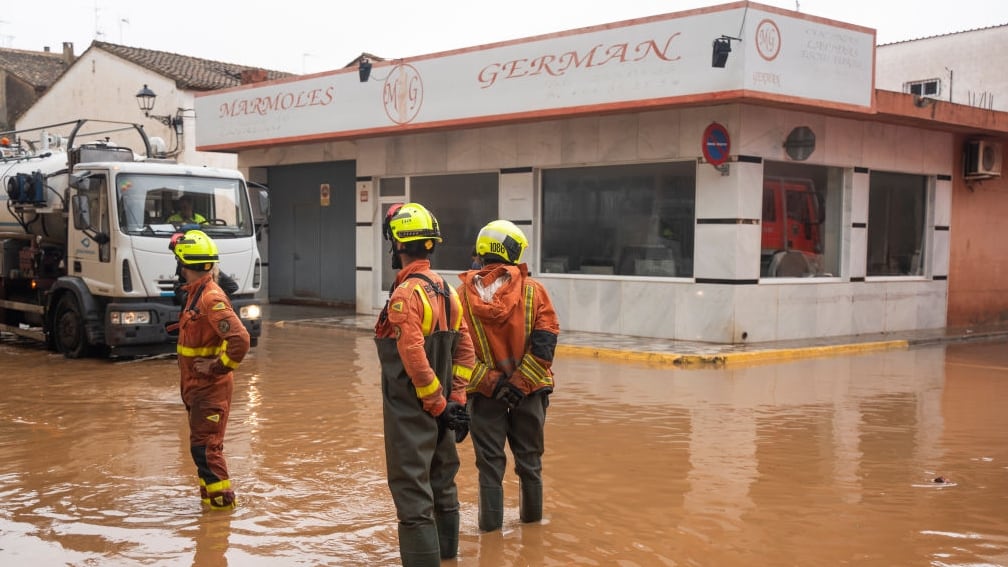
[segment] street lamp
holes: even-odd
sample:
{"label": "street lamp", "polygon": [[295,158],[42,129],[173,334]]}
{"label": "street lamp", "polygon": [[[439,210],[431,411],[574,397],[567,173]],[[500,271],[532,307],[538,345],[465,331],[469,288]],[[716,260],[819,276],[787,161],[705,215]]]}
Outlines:
{"label": "street lamp", "polygon": [[140,109],[146,117],[153,119],[171,128],[175,136],[175,142],[174,149],[170,152],[168,152],[164,155],[176,155],[181,151],[179,142],[184,132],[183,112],[193,110],[189,109],[178,108],[174,115],[159,115],[151,114],[157,95],[146,83],[135,95]]}
{"label": "street lamp", "polygon": [[172,128],[177,136],[183,135],[183,123],[181,114],[183,109],[179,108],[175,115],[155,115],[150,113],[154,106],[156,95],[152,89],[145,83],[142,89],[137,92],[136,96],[140,110],[143,111],[146,117],[157,120],[163,124]]}

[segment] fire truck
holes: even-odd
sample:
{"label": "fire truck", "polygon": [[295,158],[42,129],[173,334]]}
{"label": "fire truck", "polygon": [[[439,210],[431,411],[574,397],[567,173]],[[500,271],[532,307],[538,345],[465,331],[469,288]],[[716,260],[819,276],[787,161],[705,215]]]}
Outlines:
{"label": "fire truck", "polygon": [[[218,245],[221,272],[238,283],[230,301],[255,342],[260,334],[260,306],[255,294],[260,287],[261,265],[249,189],[240,171],[187,165],[152,157],[152,141],[140,125],[82,119],[28,130],[0,133],[0,330],[41,341],[70,359],[91,355],[140,356],[173,352],[178,333],[166,328],[179,319],[180,305],[175,259],[168,245],[173,234],[194,228],[205,231]],[[84,142],[96,124],[100,134],[129,132],[138,136],[143,154],[110,141],[110,136]],[[184,196],[202,216],[200,223],[186,224],[171,219]]]}
{"label": "fire truck", "polygon": [[812,180],[803,178],[767,177],[764,179],[761,256],[763,276],[779,277],[819,275],[823,249],[823,224],[825,220],[825,206],[822,194],[816,191]]}

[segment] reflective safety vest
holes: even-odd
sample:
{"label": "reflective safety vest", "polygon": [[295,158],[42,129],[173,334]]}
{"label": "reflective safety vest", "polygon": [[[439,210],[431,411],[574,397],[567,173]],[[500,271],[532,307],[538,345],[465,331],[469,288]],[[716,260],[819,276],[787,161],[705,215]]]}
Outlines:
{"label": "reflective safety vest", "polygon": [[[482,321],[473,314],[468,293],[463,294],[464,306],[469,315],[470,331],[477,345],[478,360],[473,369],[467,391],[472,392],[478,391],[480,383],[486,376],[490,369],[496,368],[509,377],[517,370],[528,382],[527,388],[531,391],[553,387],[554,383],[550,371],[528,352],[530,342],[535,323],[535,287],[530,283],[525,283],[522,298],[524,306],[524,328],[523,351],[519,353],[494,353]],[[498,359],[499,354],[510,354],[521,358],[517,361],[512,358]]]}

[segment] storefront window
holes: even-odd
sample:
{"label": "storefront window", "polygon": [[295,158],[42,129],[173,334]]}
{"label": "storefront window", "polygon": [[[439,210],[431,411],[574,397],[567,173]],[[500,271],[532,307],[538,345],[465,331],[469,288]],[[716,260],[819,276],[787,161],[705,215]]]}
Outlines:
{"label": "storefront window", "polygon": [[764,165],[761,255],[761,278],[827,276],[838,275],[840,258],[843,169],[790,163],[768,162]]}
{"label": "storefront window", "polygon": [[867,276],[910,276],[923,274],[923,246],[926,217],[927,181],[926,176],[872,171],[870,176],[869,195],[869,209],[867,233]]}
{"label": "storefront window", "polygon": [[430,258],[434,269],[467,270],[471,263],[471,252],[474,247],[479,230],[489,222],[498,218],[499,173],[484,173],[446,175],[414,176],[409,178],[409,200],[424,205],[434,214],[439,223],[443,240]]}
{"label": "storefront window", "polygon": [[695,217],[695,161],[685,162],[570,168],[545,170],[542,174],[542,244],[541,271],[547,273],[607,274],[665,277],[692,277]]}

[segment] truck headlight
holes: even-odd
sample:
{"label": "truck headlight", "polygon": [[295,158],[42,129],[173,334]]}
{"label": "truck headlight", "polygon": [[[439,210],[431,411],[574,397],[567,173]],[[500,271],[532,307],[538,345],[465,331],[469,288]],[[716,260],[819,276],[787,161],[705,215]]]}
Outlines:
{"label": "truck headlight", "polygon": [[254,304],[248,305],[240,307],[239,315],[241,319],[247,319],[251,320],[255,319],[259,319],[261,315],[261,310],[259,305]]}
{"label": "truck headlight", "polygon": [[150,324],[151,320],[151,313],[148,311],[114,311],[110,313],[111,323],[117,325],[139,325]]}

